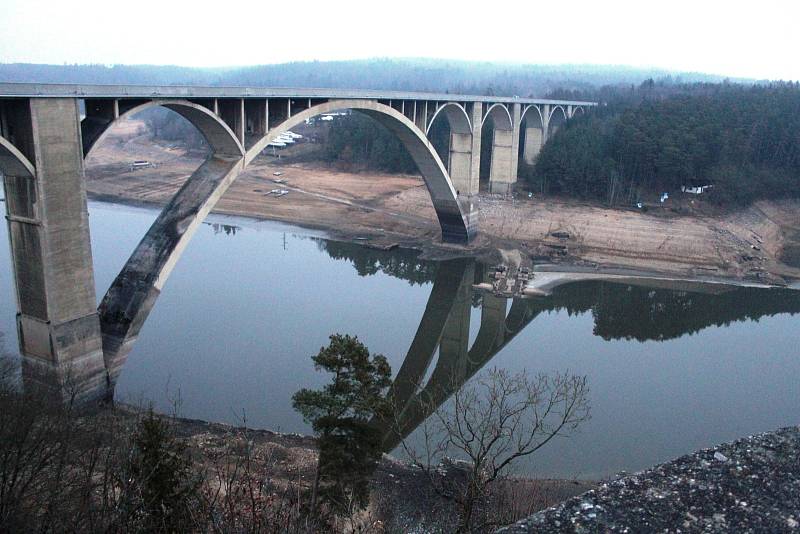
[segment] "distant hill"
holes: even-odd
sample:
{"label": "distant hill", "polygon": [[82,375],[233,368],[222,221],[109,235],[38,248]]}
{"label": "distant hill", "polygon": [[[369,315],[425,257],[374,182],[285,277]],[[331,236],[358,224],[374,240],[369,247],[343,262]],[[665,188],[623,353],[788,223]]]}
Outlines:
{"label": "distant hill", "polygon": [[618,66],[570,65],[528,65],[431,59],[370,59],[326,62],[315,61],[232,68],[193,68],[174,66],[132,65],[78,65],[0,64],[0,82],[127,84],[148,85],[205,85],[338,88],[404,90],[477,94],[513,95],[542,97],[557,89],[586,92],[601,86],[639,84],[645,79],[668,80],[677,83],[722,81],[724,77],[695,73],[684,73],[655,69],[646,69]]}

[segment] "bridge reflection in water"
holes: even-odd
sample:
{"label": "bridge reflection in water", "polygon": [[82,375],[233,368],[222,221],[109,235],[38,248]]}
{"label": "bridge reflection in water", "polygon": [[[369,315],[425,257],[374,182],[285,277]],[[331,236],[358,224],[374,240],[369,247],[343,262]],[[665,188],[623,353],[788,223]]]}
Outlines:
{"label": "bridge reflection in water", "polygon": [[[476,262],[460,259],[440,262],[426,309],[406,357],[395,378],[391,393],[396,414],[394,428],[387,430],[384,441],[384,450],[392,450],[428,417],[431,409],[439,406],[473,376],[527,325],[539,314],[535,300],[514,298],[507,316],[507,300],[487,293],[482,297],[480,329],[473,344],[469,347],[471,309],[473,301],[473,284],[483,280],[476,280]],[[422,384],[438,348],[438,358],[426,384]]]}
{"label": "bridge reflection in water", "polygon": [[[769,289],[712,283],[635,279],[624,282],[586,281],[563,284],[548,296],[529,298],[505,298],[474,290],[473,286],[487,280],[484,266],[472,260],[459,259],[439,262],[426,308],[410,347],[391,388],[396,417],[391,425],[386,424],[383,448],[387,451],[394,449],[460,388],[473,377],[543,312],[565,309],[571,314],[591,311],[595,321],[594,334],[606,340],[621,339],[644,341],[663,341],[680,337],[711,326],[722,326],[734,321],[752,320],[781,313],[800,313],[800,292],[787,289]],[[471,307],[480,305],[480,325],[476,336],[470,347]],[[535,372],[541,364],[532,359],[529,364]],[[435,367],[431,368],[438,349]]]}

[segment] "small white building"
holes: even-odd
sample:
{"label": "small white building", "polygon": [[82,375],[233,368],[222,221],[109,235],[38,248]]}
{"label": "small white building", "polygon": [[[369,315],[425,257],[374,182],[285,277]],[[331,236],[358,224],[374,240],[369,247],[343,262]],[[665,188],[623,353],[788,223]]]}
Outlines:
{"label": "small white building", "polygon": [[682,192],[685,193],[698,195],[703,193],[707,190],[713,187],[713,185],[708,185],[704,186],[682,186],[681,189]]}

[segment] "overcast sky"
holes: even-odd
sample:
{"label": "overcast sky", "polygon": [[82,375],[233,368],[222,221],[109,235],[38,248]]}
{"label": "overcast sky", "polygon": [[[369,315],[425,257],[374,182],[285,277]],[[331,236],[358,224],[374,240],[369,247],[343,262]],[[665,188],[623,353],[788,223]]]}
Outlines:
{"label": "overcast sky", "polygon": [[191,66],[227,66],[277,63],[296,60],[322,60],[379,57],[424,57],[550,64],[572,63],[615,64],[701,72],[739,77],[800,80],[800,0],[717,1],[701,0],[578,1],[504,0],[467,1],[417,0],[390,1],[326,0],[196,1],[164,0],[0,0],[0,61],[45,63],[172,64]]}

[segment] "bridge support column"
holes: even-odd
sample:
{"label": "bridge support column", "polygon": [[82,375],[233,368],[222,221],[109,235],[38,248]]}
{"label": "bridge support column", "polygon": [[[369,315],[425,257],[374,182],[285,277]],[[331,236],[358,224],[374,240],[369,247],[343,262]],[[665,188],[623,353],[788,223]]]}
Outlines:
{"label": "bridge support column", "polygon": [[518,178],[519,147],[521,132],[521,104],[515,103],[512,107],[512,166],[511,173],[512,183],[516,183]]}
{"label": "bridge support column", "polygon": [[474,188],[471,182],[472,176],[471,170],[472,158],[472,135],[468,133],[457,133],[453,132],[450,136],[449,167],[448,171],[452,182],[458,196],[471,196],[474,192]]}
{"label": "bridge support column", "polygon": [[543,122],[542,129],[543,133],[542,138],[542,146],[546,143],[550,135],[549,126],[550,119],[551,113],[551,105],[546,103],[543,107]]}
{"label": "bridge support column", "polygon": [[29,147],[36,168],[33,176],[4,175],[9,232],[17,292],[17,318],[20,349],[23,356],[22,369],[26,388],[43,388],[46,393],[82,401],[107,396],[107,378],[104,366],[99,320],[97,313],[77,99],[68,98],[48,99],[31,98],[23,120],[17,119],[14,130],[24,133],[25,140],[20,143]]}
{"label": "bridge support column", "polygon": [[516,176],[512,174],[515,167],[514,163],[515,155],[513,151],[514,146],[513,139],[513,130],[502,130],[495,127],[493,134],[493,140],[490,170],[490,192],[504,194],[508,193],[511,189],[513,184],[516,180]]}
{"label": "bridge support column", "polygon": [[476,196],[479,192],[480,180],[481,135],[482,133],[482,107],[481,103],[477,102],[472,104],[470,115],[470,122],[472,130],[471,164],[470,171],[471,194]]}
{"label": "bridge support column", "polygon": [[543,144],[543,129],[539,127],[530,127],[525,129],[525,140],[523,148],[523,159],[526,164],[530,165],[534,164]]}

